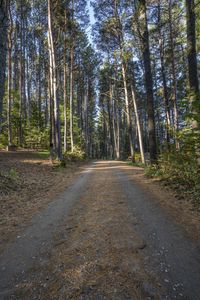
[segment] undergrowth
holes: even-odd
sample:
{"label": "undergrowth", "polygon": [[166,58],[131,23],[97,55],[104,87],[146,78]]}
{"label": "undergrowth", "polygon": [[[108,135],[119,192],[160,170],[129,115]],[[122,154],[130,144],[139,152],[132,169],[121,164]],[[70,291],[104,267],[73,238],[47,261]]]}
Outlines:
{"label": "undergrowth", "polygon": [[6,173],[0,172],[0,194],[2,195],[6,195],[8,194],[10,190],[15,191],[19,189],[21,184],[19,180],[19,176],[16,170],[14,169],[10,169],[8,173]]}
{"label": "undergrowth", "polygon": [[64,157],[64,159],[68,162],[73,162],[84,161],[86,159],[86,155],[85,152],[80,149],[81,148],[75,147],[74,151],[72,152],[73,151],[69,151],[65,152]]}
{"label": "undergrowth", "polygon": [[165,153],[161,155],[159,159],[158,164],[148,165],[145,169],[145,174],[150,177],[156,177],[163,181],[167,185],[168,185],[178,193],[180,198],[183,197],[189,200],[192,200],[195,209],[200,210],[200,167],[198,163],[198,157],[193,153],[187,152],[175,151],[171,153]]}

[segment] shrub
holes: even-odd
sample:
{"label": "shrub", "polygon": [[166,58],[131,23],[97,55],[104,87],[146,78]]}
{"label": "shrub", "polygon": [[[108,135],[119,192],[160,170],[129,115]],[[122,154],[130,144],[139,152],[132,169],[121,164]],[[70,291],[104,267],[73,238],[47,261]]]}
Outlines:
{"label": "shrub", "polygon": [[147,176],[154,177],[158,177],[162,180],[168,185],[169,185],[174,189],[180,192],[182,196],[184,195],[192,198],[196,208],[200,208],[200,167],[197,162],[197,156],[194,152],[180,151],[176,151],[169,153],[167,152],[162,154],[160,157],[157,165],[151,165],[147,166],[145,172]]}
{"label": "shrub", "polygon": [[86,155],[84,151],[77,147],[75,147],[73,152],[69,151],[65,152],[64,157],[66,161],[73,162],[82,161],[86,159]]}

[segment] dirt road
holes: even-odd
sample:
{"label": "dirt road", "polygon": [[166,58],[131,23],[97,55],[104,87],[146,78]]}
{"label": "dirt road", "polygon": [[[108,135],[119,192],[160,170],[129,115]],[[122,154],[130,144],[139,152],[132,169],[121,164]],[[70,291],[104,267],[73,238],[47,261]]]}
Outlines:
{"label": "dirt road", "polygon": [[167,214],[151,196],[130,179],[124,170],[124,163],[116,162],[96,162],[87,167],[77,179],[75,183],[70,187],[57,199],[32,219],[32,224],[11,243],[0,256],[0,299],[183,299],[200,300],[200,254],[198,246],[191,240],[181,226]]}

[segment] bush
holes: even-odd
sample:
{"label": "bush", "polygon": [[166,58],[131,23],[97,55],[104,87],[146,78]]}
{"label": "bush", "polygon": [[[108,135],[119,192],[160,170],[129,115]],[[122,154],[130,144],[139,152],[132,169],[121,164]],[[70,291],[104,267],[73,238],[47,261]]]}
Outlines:
{"label": "bush", "polygon": [[197,161],[197,156],[194,152],[180,151],[176,151],[169,153],[167,152],[162,154],[160,157],[157,165],[151,165],[147,166],[145,172],[147,176],[154,177],[158,177],[162,180],[168,185],[170,185],[174,189],[180,192],[180,194],[187,196],[193,199],[193,203],[194,203],[196,207],[200,208],[200,167]]}
{"label": "bush", "polygon": [[64,157],[66,161],[73,162],[82,161],[86,159],[86,155],[84,151],[77,147],[75,147],[73,152],[69,151],[65,152]]}

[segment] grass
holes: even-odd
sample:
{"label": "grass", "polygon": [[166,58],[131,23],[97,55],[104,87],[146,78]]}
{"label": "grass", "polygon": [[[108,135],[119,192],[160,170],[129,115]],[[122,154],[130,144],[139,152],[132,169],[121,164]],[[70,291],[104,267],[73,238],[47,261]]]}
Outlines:
{"label": "grass", "polygon": [[47,150],[43,151],[40,151],[35,153],[35,156],[38,158],[44,159],[48,159],[50,155],[50,152]]}
{"label": "grass", "polygon": [[138,167],[145,168],[145,164],[144,164],[140,162],[134,162],[134,163],[131,161],[127,161],[127,164],[130,166],[134,166]]}

